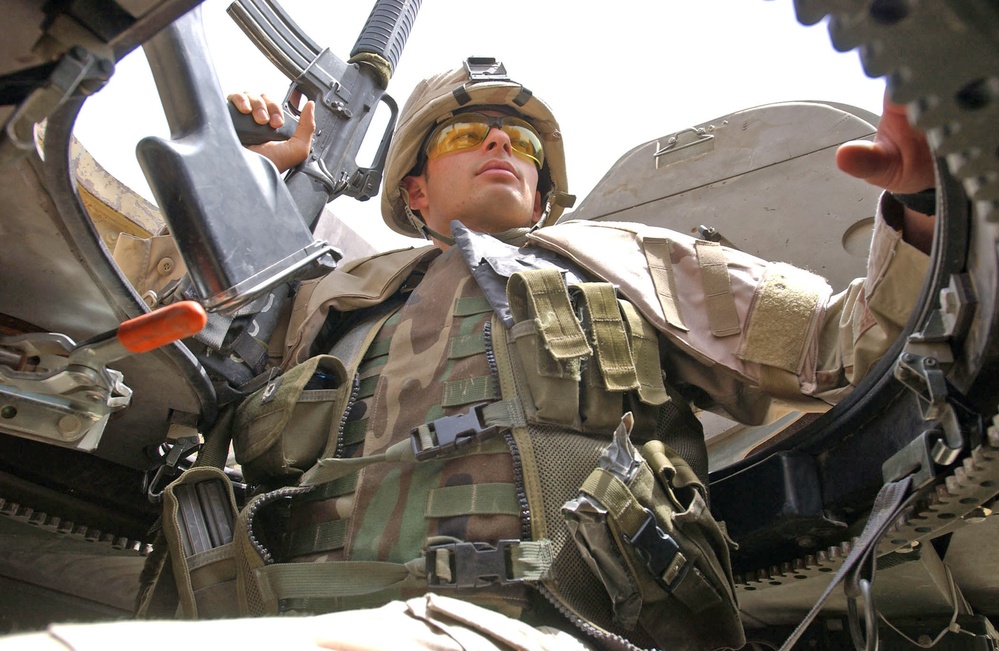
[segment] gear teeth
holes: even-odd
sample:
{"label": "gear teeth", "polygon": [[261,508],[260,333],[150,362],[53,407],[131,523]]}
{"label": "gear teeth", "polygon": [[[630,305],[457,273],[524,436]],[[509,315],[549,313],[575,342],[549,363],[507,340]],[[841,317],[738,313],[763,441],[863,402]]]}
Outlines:
{"label": "gear teeth", "polygon": [[122,551],[130,551],[139,555],[148,556],[152,550],[152,544],[107,532],[95,527],[91,527],[45,513],[0,497],[0,516],[16,520],[51,532],[56,535],[78,539],[101,545],[106,545],[114,549]]}
{"label": "gear teeth", "polygon": [[[994,0],[793,0],[798,21],[809,26],[826,19],[832,45],[839,51],[857,50],[866,73],[873,77],[887,76],[888,93],[893,102],[905,104],[910,121],[925,132],[935,155],[944,158],[948,170],[960,183],[973,204],[974,218],[982,223],[999,223],[999,128],[999,34],[999,3]],[[974,514],[996,497],[999,484],[999,415],[995,415],[986,432],[986,440],[926,494],[924,502],[908,510],[893,523],[879,548],[879,553],[910,551],[923,541],[982,519]],[[746,581],[743,587],[749,591],[783,583],[779,577],[798,576],[830,571],[849,555],[854,543],[850,541],[756,573],[756,582]]]}
{"label": "gear teeth", "polygon": [[988,219],[999,219],[999,130],[995,129],[999,119],[999,4],[982,0],[795,0],[795,10],[799,22],[810,26],[828,17],[828,28],[833,46],[839,51],[857,50],[866,73],[873,77],[886,77],[892,101],[908,105],[910,121],[925,132],[935,153],[945,159],[949,170],[959,180],[981,214]]}

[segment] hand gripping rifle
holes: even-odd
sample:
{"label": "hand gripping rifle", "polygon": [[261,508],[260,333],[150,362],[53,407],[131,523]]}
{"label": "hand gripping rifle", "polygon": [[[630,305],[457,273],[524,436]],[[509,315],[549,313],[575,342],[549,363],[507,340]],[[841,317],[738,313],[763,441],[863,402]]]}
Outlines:
{"label": "hand gripping rifle", "polygon": [[[242,144],[253,144],[290,137],[297,125],[299,110],[296,97],[300,95],[315,102],[317,128],[311,155],[288,174],[286,184],[310,229],[314,229],[326,203],[343,194],[364,201],[377,194],[398,109],[396,104],[384,91],[398,62],[419,8],[420,0],[377,0],[346,64],[327,48],[321,49],[287,14],[275,0],[237,0],[228,7],[228,13],[268,59],[292,81],[284,102],[285,125],[277,131],[266,125],[257,125],[250,116],[239,113],[230,104],[230,113]],[[390,111],[390,117],[371,166],[364,169],[357,164],[356,157],[379,101],[384,101]]]}

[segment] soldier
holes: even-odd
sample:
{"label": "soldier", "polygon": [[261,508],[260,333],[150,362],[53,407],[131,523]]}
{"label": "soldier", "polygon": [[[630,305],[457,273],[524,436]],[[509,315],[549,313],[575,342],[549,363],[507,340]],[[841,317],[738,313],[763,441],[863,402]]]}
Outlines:
{"label": "soldier", "polygon": [[[391,229],[431,240],[435,246],[391,252],[346,264],[325,278],[301,284],[276,372],[266,386],[221,418],[206,447],[231,438],[247,479],[258,488],[233,526],[234,543],[194,555],[184,549],[184,525],[177,513],[179,486],[228,480],[213,467],[193,467],[165,491],[164,526],[173,565],[161,574],[176,581],[181,610],[188,617],[328,613],[313,618],[168,624],[159,639],[202,639],[219,634],[240,647],[582,649],[636,645],[678,649],[737,648],[745,642],[732,583],[728,536],[708,512],[705,444],[687,398],[752,423],[764,418],[768,396],[835,401],[853,386],[900,331],[918,295],[933,227],[922,191],[935,185],[929,148],[898,108],[888,103],[874,142],[843,145],[838,166],[887,190],[881,203],[866,277],[835,296],[822,278],[661,229],[626,224],[554,223],[570,202],[559,126],[548,106],[521,85],[491,70],[467,67],[429,78],[417,86],[402,112],[387,164],[381,211]],[[259,149],[283,170],[307,156],[314,122],[307,104],[294,139]],[[266,99],[235,94],[230,100],[261,123],[281,124],[281,108]],[[129,632],[57,627],[52,634],[68,646]],[[144,613],[156,612],[157,590],[150,590]]]}
{"label": "soldier", "polygon": [[[310,382],[322,374],[341,394],[329,426],[304,442],[301,425],[282,424],[284,452],[277,461],[262,450],[261,419],[274,414],[257,395],[240,406],[232,431],[238,459],[261,493],[243,510],[249,547],[237,548],[239,614],[313,613],[389,604],[377,613],[426,622],[427,645],[483,635],[502,648],[509,636],[538,635],[552,646],[571,639],[517,623],[480,625],[475,603],[534,624],[552,625],[590,642],[689,648],[738,647],[744,641],[732,584],[727,536],[706,510],[706,453],[688,396],[752,424],[764,418],[769,398],[837,400],[855,384],[903,328],[925,273],[933,224],[923,191],[935,185],[927,142],[908,125],[902,109],[887,102],[875,141],[843,145],[836,158],[841,169],[884,188],[866,277],[836,296],[820,277],[674,233],[644,226],[582,223],[551,226],[570,204],[560,129],[548,105],[502,73],[467,65],[419,83],[403,110],[388,159],[381,203],[383,218],[394,231],[431,240],[433,247],[392,252],[345,265],[323,280],[302,284],[282,354],[287,387],[297,368]],[[314,125],[307,105],[294,139],[260,147],[282,170],[305,158]],[[281,108],[267,99],[234,94],[230,100],[261,123],[281,124]],[[182,604],[190,615],[213,610],[212,599],[193,594]],[[362,624],[342,629],[336,639],[374,643]]]}

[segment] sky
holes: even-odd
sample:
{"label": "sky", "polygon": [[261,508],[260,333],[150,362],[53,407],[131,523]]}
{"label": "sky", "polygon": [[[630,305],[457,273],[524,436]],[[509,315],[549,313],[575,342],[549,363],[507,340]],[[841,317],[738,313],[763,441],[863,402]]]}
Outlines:
{"label": "sky", "polygon": [[[835,53],[824,24],[806,28],[797,22],[791,0],[617,0],[612,3],[593,3],[580,0],[425,0],[387,92],[401,105],[418,81],[431,74],[456,67],[468,56],[492,56],[504,62],[511,78],[527,87],[551,106],[564,134],[570,192],[583,199],[622,155],[642,143],[747,108],[776,101],[827,100],[849,104],[880,114],[884,83],[864,76],[857,52]],[[135,142],[147,135],[168,136],[168,130],[141,50],[122,59],[109,85],[87,102],[77,126],[77,136],[104,166],[138,192],[152,199],[134,157]],[[223,94],[236,91],[253,91],[283,97],[290,82],[255,49],[225,12],[231,0],[206,0],[201,9],[207,37]],[[282,0],[282,6],[315,41],[346,60],[374,2],[331,0]],[[390,232],[381,222],[378,198],[361,203],[344,196],[331,204],[332,211],[386,249],[415,242]]]}

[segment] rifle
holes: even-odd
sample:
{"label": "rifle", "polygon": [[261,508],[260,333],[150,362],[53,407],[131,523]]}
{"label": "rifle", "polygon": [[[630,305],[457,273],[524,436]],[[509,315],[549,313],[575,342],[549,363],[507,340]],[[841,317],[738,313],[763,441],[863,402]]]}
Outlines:
{"label": "rifle", "polygon": [[[420,0],[377,0],[351,52],[349,62],[343,62],[327,48],[321,49],[287,14],[275,0],[236,0],[226,9],[236,23],[269,60],[292,81],[284,101],[285,125],[279,130],[255,123],[250,116],[239,113],[230,105],[234,125],[243,145],[289,138],[297,124],[299,95],[315,102],[317,127],[311,155],[288,174],[286,184],[310,229],[314,230],[325,204],[339,196],[346,195],[364,201],[377,194],[399,107],[384,91],[396,67],[420,6]],[[379,101],[384,102],[390,111],[390,117],[370,168],[358,166],[356,157]]]}

